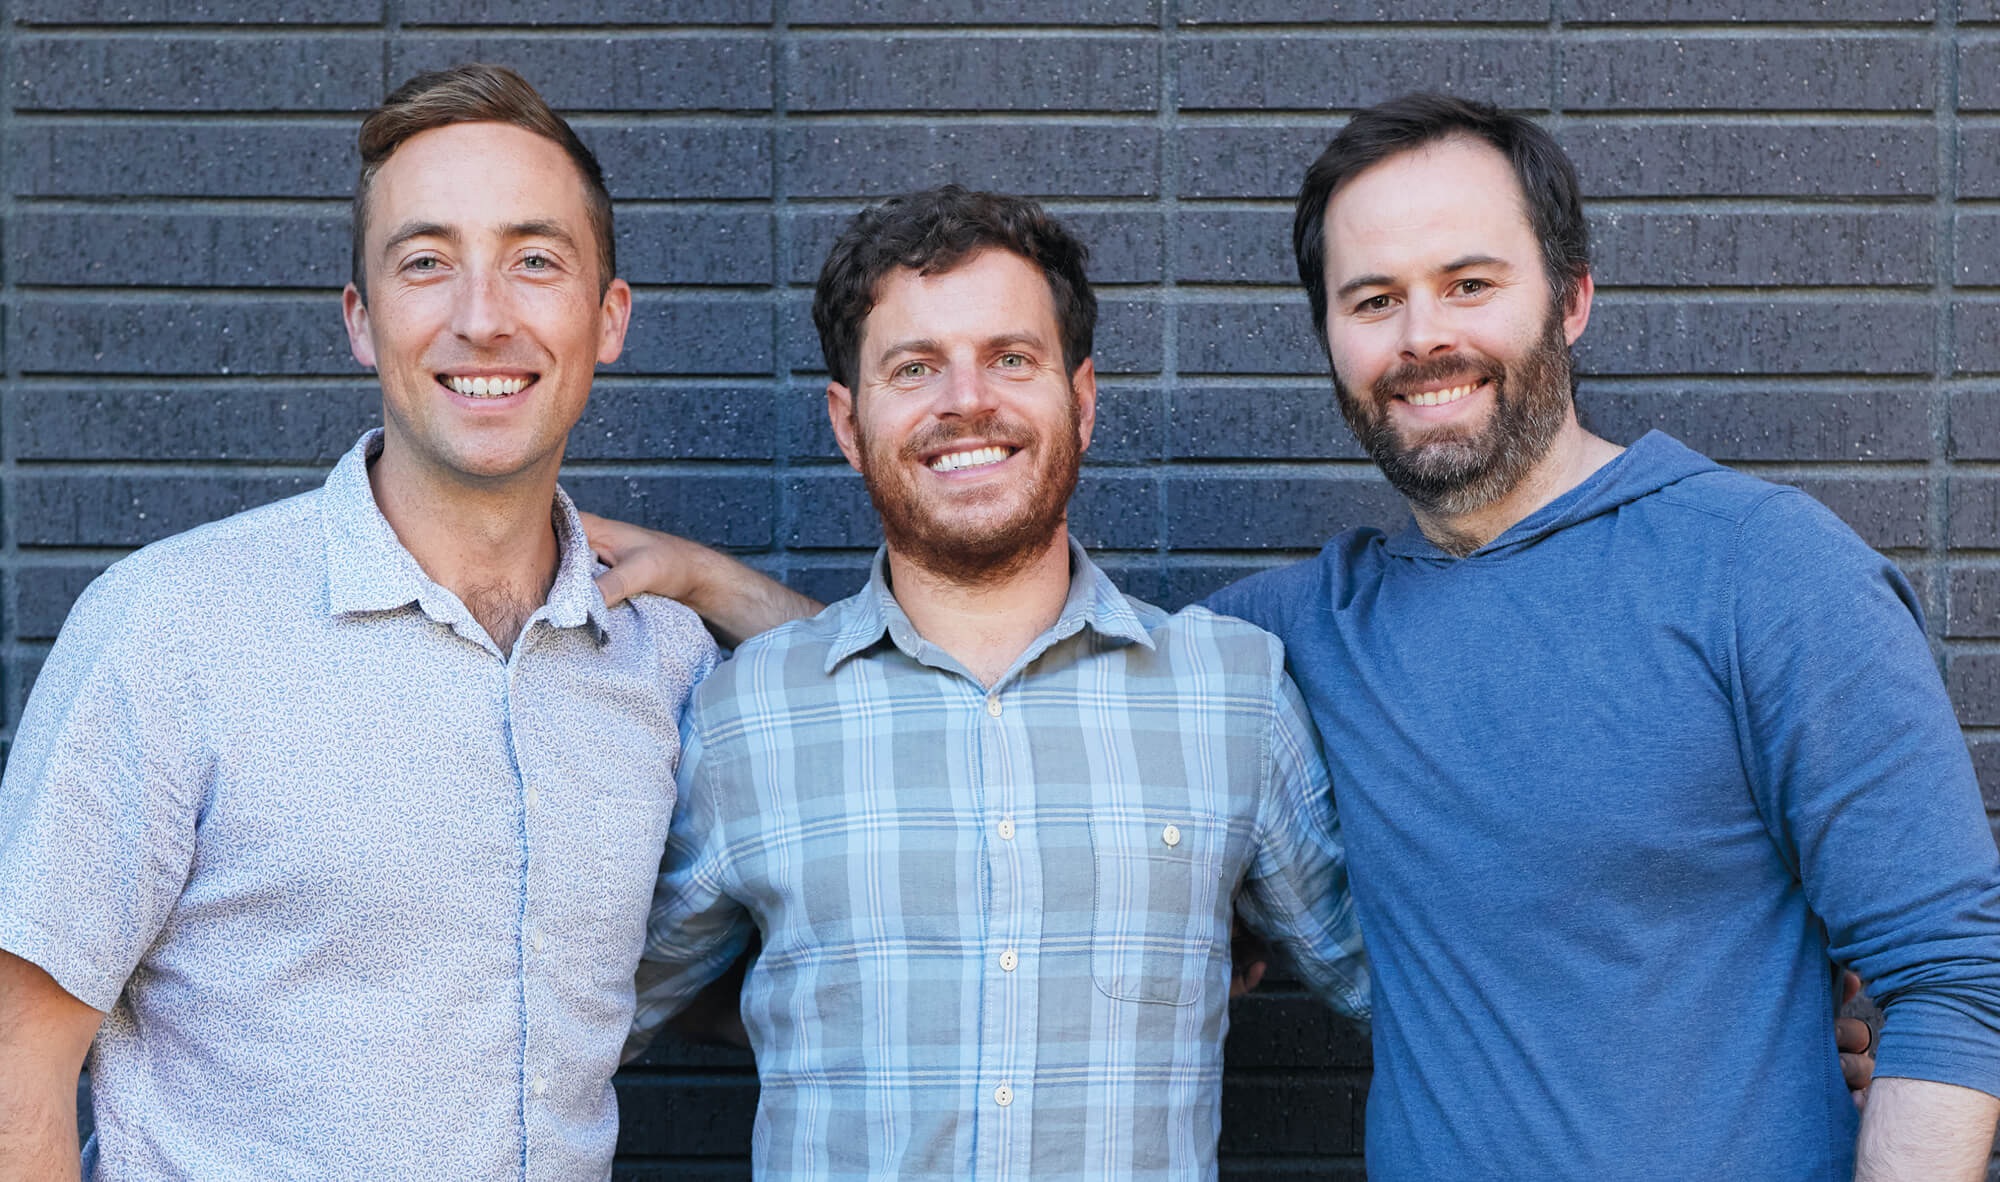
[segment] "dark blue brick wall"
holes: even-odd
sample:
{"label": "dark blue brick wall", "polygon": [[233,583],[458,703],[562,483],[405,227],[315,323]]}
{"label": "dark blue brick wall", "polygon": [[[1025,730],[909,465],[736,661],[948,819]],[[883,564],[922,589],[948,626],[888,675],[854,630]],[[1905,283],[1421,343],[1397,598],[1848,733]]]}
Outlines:
{"label": "dark blue brick wall", "polygon": [[[1303,168],[1350,108],[1423,85],[1499,101],[1544,117],[1573,154],[1592,200],[1601,300],[1581,351],[1585,415],[1613,440],[1663,427],[1717,457],[1814,492],[1896,559],[1917,586],[1992,808],[2000,798],[2000,0],[858,0],[0,0],[0,751],[64,612],[89,578],[136,544],[306,487],[380,412],[339,328],[356,115],[409,72],[478,56],[514,63],[566,110],[600,155],[619,205],[621,263],[639,293],[628,355],[607,372],[572,439],[568,485],[584,505],[725,544],[807,592],[829,599],[857,585],[879,531],[865,493],[833,449],[807,299],[826,246],[861,200],[946,180],[1043,196],[1090,241],[1103,298],[1101,414],[1075,527],[1133,591],[1174,605],[1304,552],[1348,524],[1393,524],[1402,509],[1343,430],[1291,273],[1288,205]],[[1225,1177],[1358,1178],[1368,1049],[1280,976],[1238,1007],[1226,1104]],[[622,1077],[622,1179],[742,1178],[755,1084],[748,1057],[668,1040]]]}

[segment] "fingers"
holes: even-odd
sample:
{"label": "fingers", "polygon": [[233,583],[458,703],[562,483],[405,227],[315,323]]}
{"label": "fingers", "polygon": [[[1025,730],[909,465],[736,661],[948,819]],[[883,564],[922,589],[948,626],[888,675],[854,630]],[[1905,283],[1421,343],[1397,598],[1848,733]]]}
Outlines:
{"label": "fingers", "polygon": [[1838,1018],[1836,1022],[1836,1045],[1842,1053],[1856,1055],[1872,1055],[1873,1029],[1865,1022],[1854,1018]]}
{"label": "fingers", "polygon": [[1231,999],[1239,998],[1252,991],[1260,984],[1266,973],[1266,962],[1259,960],[1240,966],[1232,973],[1230,992]]}
{"label": "fingers", "polygon": [[1842,1006],[1852,1001],[1861,993],[1862,982],[1858,975],[1853,970],[1844,970],[1843,975]]}
{"label": "fingers", "polygon": [[1858,1108],[1865,1106],[1866,1092],[1872,1082],[1874,1058],[1863,1055],[1841,1054],[1840,1059],[1843,1078]]}
{"label": "fingers", "polygon": [[[630,578],[625,567],[614,566],[596,577],[597,586],[607,606],[616,606],[633,594],[633,589],[630,585]],[[600,560],[605,556],[599,554]]]}

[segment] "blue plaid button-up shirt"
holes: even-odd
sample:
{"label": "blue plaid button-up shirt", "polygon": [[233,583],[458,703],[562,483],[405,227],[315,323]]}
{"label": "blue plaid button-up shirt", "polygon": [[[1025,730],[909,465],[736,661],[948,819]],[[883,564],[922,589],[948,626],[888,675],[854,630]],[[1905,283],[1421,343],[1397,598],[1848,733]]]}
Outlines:
{"label": "blue plaid button-up shirt", "polygon": [[1172,615],[1127,598],[1073,545],[1073,582],[1061,616],[990,689],[918,634],[889,591],[881,554],[863,593],[749,642],[699,688],[686,725],[680,799],[651,916],[636,1025],[641,1034],[665,1019],[742,953],[754,926],[764,937],[741,1001],[763,1085],[752,1148],[760,1177],[1187,1178],[1214,1174],[1228,996],[1231,910],[1287,950],[1312,988],[1345,1014],[1365,1014],[1368,980],[1327,779],[1311,725],[1269,634],[1197,607]]}

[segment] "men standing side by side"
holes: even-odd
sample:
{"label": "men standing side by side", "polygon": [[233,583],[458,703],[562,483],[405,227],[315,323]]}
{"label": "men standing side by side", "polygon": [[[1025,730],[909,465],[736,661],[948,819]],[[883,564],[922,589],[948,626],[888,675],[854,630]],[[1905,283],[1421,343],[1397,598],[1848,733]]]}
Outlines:
{"label": "men standing side by side", "polygon": [[[1366,1123],[1370,1179],[1456,1178],[1983,1179],[2000,1095],[2000,867],[1964,745],[1926,642],[1915,596],[1896,568],[1805,494],[1723,469],[1658,432],[1621,449],[1579,426],[1569,346],[1585,331],[1594,291],[1575,172],[1551,136],[1527,119],[1441,96],[1417,95],[1359,112],[1307,173],[1295,220],[1297,261],[1347,422],[1415,514],[1403,531],[1348,530],[1307,563],[1251,578],[1207,602],[1278,633],[1326,743],[1376,979],[1376,1067]],[[1874,1083],[1859,1131],[1825,1027],[1835,982],[1828,959],[1857,969],[1886,1013]]]}
{"label": "men standing side by side", "polygon": [[762,1086],[752,1151],[760,1177],[1186,1177],[1214,1174],[1234,913],[1287,949],[1315,993],[1350,1016],[1366,1012],[1367,979],[1318,743],[1268,634],[1197,608],[1173,616],[1123,596],[1067,535],[1066,510],[1096,415],[1092,340],[1096,309],[1079,243],[1031,202],[948,187],[884,202],[851,222],[822,269],[813,310],[829,369],[828,411],[843,453],[866,481],[887,539],[860,594],[743,644],[698,690],[688,718],[680,797],[641,969],[640,1030],[665,1020],[763,934],[741,1003]]}
{"label": "men standing side by side", "polygon": [[672,801],[680,705],[714,660],[713,644],[689,611],[650,597],[607,609],[575,510],[555,482],[565,443],[601,364],[620,355],[631,293],[615,275],[610,203],[591,153],[518,75],[475,65],[413,78],[364,121],[346,321],[355,358],[380,375],[385,428],[362,437],[318,490],[159,542],[116,564],[79,599],[34,688],[0,790],[0,1180],[75,1179],[77,1071],[90,1047],[96,1134],[81,1158],[88,1178],[573,1179],[609,1176],[617,1116],[610,1080],[633,1013],[632,977]]}

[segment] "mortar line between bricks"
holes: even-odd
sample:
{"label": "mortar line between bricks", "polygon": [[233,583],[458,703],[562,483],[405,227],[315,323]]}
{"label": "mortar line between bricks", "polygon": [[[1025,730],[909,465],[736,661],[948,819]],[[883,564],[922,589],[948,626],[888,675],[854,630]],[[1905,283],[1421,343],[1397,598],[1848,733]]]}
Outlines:
{"label": "mortar line between bricks", "polygon": [[1181,230],[1178,218],[1181,156],[1179,138],[1175,133],[1180,95],[1178,80],[1180,37],[1178,28],[1179,0],[1157,0],[1158,6],[1159,146],[1157,207],[1161,216],[1161,268],[1158,286],[1161,313],[1161,359],[1153,410],[1157,441],[1153,467],[1159,478],[1155,481],[1155,565],[1148,601],[1165,600],[1168,583],[1167,565],[1172,525],[1169,509],[1171,495],[1168,462],[1171,458],[1174,410],[1179,392],[1179,373],[1177,356],[1180,303],[1177,263]]}
{"label": "mortar line between bricks", "polygon": [[[5,362],[0,368],[0,564],[5,566],[4,584],[0,584],[0,611],[4,611],[4,622],[0,622],[0,650],[6,653],[4,669],[0,669],[0,743],[10,749],[15,719],[13,679],[23,657],[18,629],[19,533],[14,455],[18,405],[16,317],[14,306],[15,243],[18,232],[14,191],[19,185],[10,177],[0,188],[0,350],[4,350]],[[0,104],[0,161],[17,159],[14,153],[13,67],[16,30],[13,0],[0,0],[0,95],[8,96]]]}
{"label": "mortar line between bricks", "polygon": [[1953,289],[1957,177],[1957,0],[1940,0],[1934,32],[1933,98],[1937,125],[1932,298],[1935,303],[1933,384],[1928,403],[1932,449],[1927,527],[1925,610],[1933,652],[1950,659],[1945,641],[1950,615],[1950,574],[1949,533],[1951,477],[1950,442],[1950,389],[1947,383],[1955,366]]}
{"label": "mortar line between bricks", "polygon": [[788,211],[790,194],[784,158],[786,133],[791,121],[789,95],[793,72],[790,0],[773,0],[770,36],[772,103],[768,132],[771,143],[769,185],[770,226],[773,239],[771,288],[773,309],[771,323],[773,370],[770,393],[775,402],[773,421],[777,454],[768,471],[773,484],[771,533],[768,549],[775,563],[770,576],[788,584],[794,572],[795,555],[790,539],[801,511],[791,480],[794,440],[803,426],[804,409],[786,346],[787,305],[795,237]]}

